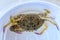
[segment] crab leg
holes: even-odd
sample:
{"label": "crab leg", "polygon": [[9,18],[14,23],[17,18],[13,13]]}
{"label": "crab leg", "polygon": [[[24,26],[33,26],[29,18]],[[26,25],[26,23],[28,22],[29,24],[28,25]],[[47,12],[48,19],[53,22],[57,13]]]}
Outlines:
{"label": "crab leg", "polygon": [[[19,34],[22,34],[22,30],[23,32],[22,28],[18,28],[20,29],[15,29],[15,30],[18,35]],[[20,31],[16,31],[16,30],[18,30]]]}
{"label": "crab leg", "polygon": [[46,14],[46,15],[50,13],[50,11],[46,9],[44,9],[44,10]]}
{"label": "crab leg", "polygon": [[43,19],[56,19],[50,16],[43,17],[39,15],[40,18]]}
{"label": "crab leg", "polygon": [[3,34],[2,38],[3,36],[2,40],[4,40],[4,35],[6,27],[8,27],[8,25],[12,24],[10,22],[6,24],[3,28]]}
{"label": "crab leg", "polygon": [[44,17],[50,19],[54,19],[56,18],[50,17]]}
{"label": "crab leg", "polygon": [[11,23],[14,24],[15,24],[15,21],[13,17],[11,15],[10,17],[10,22],[7,23],[3,28],[3,32],[5,32],[5,28],[8,27]]}
{"label": "crab leg", "polygon": [[6,24],[3,28],[3,32],[5,32],[5,28],[9,26],[8,25],[12,24],[10,22]]}
{"label": "crab leg", "polygon": [[34,33],[39,35],[43,34],[43,33],[47,28],[47,26],[44,22],[43,27],[45,29],[41,30],[42,31],[38,33]]}
{"label": "crab leg", "polygon": [[48,21],[54,25],[55,25],[58,30],[59,30],[59,28],[55,21],[53,20],[46,19],[48,20],[46,21]]}
{"label": "crab leg", "polygon": [[20,18],[15,21],[18,21],[20,20],[24,17],[21,16]]}
{"label": "crab leg", "polygon": [[43,24],[43,28],[45,28],[39,33],[41,34],[47,29],[47,25],[45,24]]}
{"label": "crab leg", "polygon": [[51,23],[56,26],[57,29],[59,30],[58,26],[54,20],[51,20],[47,18],[39,16],[40,18],[50,22]]}

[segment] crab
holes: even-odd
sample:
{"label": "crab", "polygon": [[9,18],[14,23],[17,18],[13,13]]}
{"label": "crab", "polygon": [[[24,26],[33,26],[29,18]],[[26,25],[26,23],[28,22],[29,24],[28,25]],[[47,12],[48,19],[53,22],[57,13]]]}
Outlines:
{"label": "crab", "polygon": [[28,13],[30,14],[22,14],[14,16],[10,16],[10,22],[5,25],[3,30],[5,31],[5,28],[9,26],[10,25],[11,25],[9,29],[11,29],[9,30],[16,33],[20,33],[19,34],[25,31],[27,31],[31,32],[35,31],[40,28],[43,27],[43,29],[38,33],[39,32],[34,32],[35,34],[39,34],[39,35],[43,34],[45,30],[46,30],[48,26],[46,24],[47,21],[51,23],[55,26],[57,26],[55,27],[59,30],[58,26],[54,20],[53,21],[54,18],[50,16],[47,15],[50,14],[50,11],[46,9],[44,9],[44,13],[40,14],[42,13],[35,14],[31,13],[33,14]]}

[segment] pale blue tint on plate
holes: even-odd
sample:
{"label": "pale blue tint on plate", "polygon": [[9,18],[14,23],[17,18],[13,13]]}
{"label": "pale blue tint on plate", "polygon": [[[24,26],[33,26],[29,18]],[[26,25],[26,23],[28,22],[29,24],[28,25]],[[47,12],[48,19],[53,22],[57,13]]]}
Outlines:
{"label": "pale blue tint on plate", "polygon": [[[12,32],[8,29],[6,30],[5,37],[4,39],[7,40],[60,40],[59,36],[60,38],[60,29],[58,32],[57,28],[50,23],[48,22],[47,24],[48,28],[47,29],[42,35],[38,35],[31,32],[32,33],[28,32],[24,32],[21,34],[17,34],[13,32]],[[0,26],[2,27],[9,21],[6,21],[10,19],[8,18],[12,15],[19,14],[19,12],[21,12],[25,10],[40,10],[40,11],[44,9],[49,9],[51,13],[50,15],[56,18],[55,19],[55,20],[60,27],[60,8],[58,8],[50,4],[44,3],[40,2],[42,3],[30,3],[17,6],[8,12],[0,19],[2,21],[0,23],[2,24]]]}

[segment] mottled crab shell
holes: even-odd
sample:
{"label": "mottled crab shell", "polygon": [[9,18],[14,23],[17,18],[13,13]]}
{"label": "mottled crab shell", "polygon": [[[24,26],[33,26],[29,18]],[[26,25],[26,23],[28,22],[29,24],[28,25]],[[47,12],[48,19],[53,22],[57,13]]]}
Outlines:
{"label": "mottled crab shell", "polygon": [[[44,19],[42,19],[37,15],[39,14],[19,14],[21,15],[16,17],[18,18],[15,19],[19,19],[22,15],[22,19],[17,21],[17,25],[19,25],[19,27],[16,26],[14,27],[16,29],[21,28],[26,31],[28,31],[33,30],[31,31],[36,30],[42,26],[44,22]],[[12,31],[13,29],[14,28],[11,29]]]}

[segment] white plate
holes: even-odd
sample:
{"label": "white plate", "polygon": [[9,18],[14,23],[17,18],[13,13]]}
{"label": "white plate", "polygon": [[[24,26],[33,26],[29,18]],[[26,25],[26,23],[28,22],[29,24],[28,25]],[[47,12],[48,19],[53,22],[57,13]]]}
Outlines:
{"label": "white plate", "polygon": [[[46,2],[29,2],[31,3],[27,3],[20,5],[19,5],[10,10],[6,13],[4,15],[0,20],[0,25],[1,29],[0,27],[1,33],[1,35],[3,35],[2,29],[3,31],[3,26],[7,23],[11,15],[15,15],[20,13],[18,12],[21,12],[25,10],[37,10],[41,11],[43,9],[49,9],[51,13],[49,14],[54,17],[55,17],[55,20],[60,27],[60,8],[57,6],[53,4]],[[17,34],[13,32],[9,31],[9,29],[7,28],[4,35],[4,40],[60,40],[59,36],[60,38],[60,32],[59,34],[60,29],[59,32],[56,28],[56,27],[49,23],[50,24],[46,24],[48,25],[48,29],[41,35],[37,35],[33,33],[31,33],[27,32],[29,33],[23,32],[23,34]],[[0,37],[2,38],[2,36]]]}

